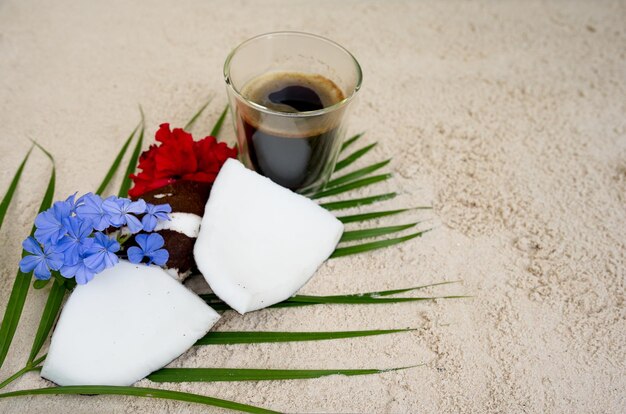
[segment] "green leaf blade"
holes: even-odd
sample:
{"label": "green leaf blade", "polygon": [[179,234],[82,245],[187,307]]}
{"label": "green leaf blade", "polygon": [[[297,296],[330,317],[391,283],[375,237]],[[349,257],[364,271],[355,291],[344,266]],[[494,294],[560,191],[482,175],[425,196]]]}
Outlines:
{"label": "green leaf blade", "polygon": [[330,369],[312,370],[282,369],[247,369],[225,368],[165,368],[155,372],[146,378],[154,382],[219,382],[230,381],[234,382],[245,381],[266,381],[304,379],[309,379],[318,378],[331,375],[338,375],[353,376],[379,374],[384,372],[407,368],[383,369]]}
{"label": "green leaf blade", "polygon": [[[296,295],[282,302],[269,306],[273,308],[294,307],[327,304],[348,304],[352,305],[367,304],[380,304],[412,302],[441,299],[466,298],[468,296],[446,296],[386,298],[388,296],[449,284],[459,283],[461,281],[456,280],[454,281],[447,281],[406,288],[389,290],[340,295],[319,296],[315,295]],[[231,309],[214,294],[204,294],[199,296],[208,304],[216,310],[221,306],[224,307],[219,310],[227,310]]]}
{"label": "green leaf blade", "polygon": [[382,298],[370,297],[338,297],[330,296],[325,298],[315,297],[309,297],[302,295],[295,299],[292,303],[298,303],[298,302],[310,304],[346,304],[350,305],[371,304],[390,304],[410,302],[430,301],[440,299],[451,299],[466,298],[467,296],[450,295],[446,296],[418,297],[410,297],[390,298],[386,297]]}
{"label": "green leaf blade", "polygon": [[197,120],[208,106],[212,100],[212,97],[208,99],[192,117],[183,128],[185,131],[189,131],[193,126]]}
{"label": "green leaf blade", "polygon": [[229,108],[227,104],[220,116],[210,132],[210,136],[217,137],[222,127],[227,113]]}
{"label": "green leaf blade", "polygon": [[328,210],[338,210],[345,209],[367,205],[391,199],[397,196],[397,192],[391,192],[393,193],[388,193],[372,196],[357,199],[353,199],[333,202],[321,203],[319,205],[324,208]]}
{"label": "green leaf blade", "polygon": [[[0,368],[5,360],[20,319],[30,285],[31,274],[26,274],[18,270],[16,276],[0,327]],[[48,151],[37,143],[33,142],[35,146],[42,150],[52,163],[52,169],[46,190],[38,211],[38,213],[46,210],[51,206],[54,195],[56,178],[56,171],[54,159]],[[34,235],[35,227],[33,226],[31,230],[31,235]],[[28,253],[23,250],[22,258]]]}
{"label": "green leaf blade", "polygon": [[31,275],[18,271],[5,312],[0,329],[0,366],[3,364],[14,336],[24,305],[30,285]]}
{"label": "green leaf blade", "polygon": [[22,161],[19,166],[12,179],[8,189],[0,203],[0,228],[1,230],[6,213],[11,202],[15,192],[18,184],[21,178],[25,165],[30,156],[32,152],[33,146],[31,147]]}
{"label": "green leaf blade", "polygon": [[401,225],[383,227],[366,229],[349,231],[345,231],[342,236],[339,242],[346,242],[359,240],[369,238],[373,238],[395,233],[411,228],[417,225],[419,222],[412,223]]}
{"label": "green leaf blade", "polygon": [[378,144],[375,142],[360,149],[351,154],[337,163],[334,172],[339,171],[347,167],[355,162],[374,148]]}
{"label": "green leaf blade", "polygon": [[32,363],[44,344],[60,311],[61,305],[65,296],[66,290],[65,286],[57,283],[52,283],[51,287],[48,294],[48,298],[34,339],[30,354],[28,358],[28,363]]}
{"label": "green leaf blade", "polygon": [[399,214],[410,210],[412,209],[402,209],[383,211],[367,213],[358,214],[345,216],[338,216],[337,219],[346,224],[371,220],[384,217]]}
{"label": "green leaf blade", "polygon": [[118,153],[103,180],[94,194],[101,195],[105,191],[108,185],[117,171],[126,152],[140,125],[139,123],[128,137],[123,146]]}
{"label": "green leaf blade", "polygon": [[329,258],[334,258],[357,254],[369,251],[376,250],[402,243],[421,236],[430,230],[430,229],[411,234],[406,236],[390,239],[382,240],[350,246],[337,248]]}
{"label": "green leaf blade", "polygon": [[392,174],[388,173],[386,174],[378,175],[357,180],[349,182],[349,183],[322,191],[317,193],[310,198],[317,199],[336,195],[356,189],[378,183],[387,180],[392,177]]}
{"label": "green leaf blade", "polygon": [[352,331],[314,332],[279,332],[257,331],[231,332],[210,332],[201,339],[197,341],[195,345],[213,345],[267,343],[272,343],[312,341],[341,339],[381,335],[412,331],[409,329],[394,329],[392,330],[374,330]]}
{"label": "green leaf blade", "polygon": [[327,189],[331,188],[354,181],[358,179],[374,172],[384,167],[390,163],[391,159],[390,159],[368,166],[367,166],[355,171],[331,180],[326,184],[325,188]]}
{"label": "green leaf blade", "polygon": [[360,132],[362,133],[359,133],[346,140],[342,145],[340,151],[341,152],[345,151],[346,149],[361,138],[364,134],[364,132]]}
{"label": "green leaf blade", "polygon": [[120,395],[140,397],[173,400],[183,402],[194,403],[234,410],[244,412],[258,414],[276,414],[277,412],[259,407],[211,397],[196,394],[152,388],[142,387],[134,387],[112,386],[91,385],[89,386],[66,386],[37,389],[29,389],[0,394],[0,398],[7,398],[32,395],[90,395],[94,394],[99,395]]}
{"label": "green leaf blade", "polygon": [[134,173],[137,167],[137,163],[142,149],[144,133],[144,126],[142,125],[137,142],[126,169],[125,175],[122,181],[118,195],[120,197],[128,197],[128,192],[131,186],[131,180],[130,175]]}

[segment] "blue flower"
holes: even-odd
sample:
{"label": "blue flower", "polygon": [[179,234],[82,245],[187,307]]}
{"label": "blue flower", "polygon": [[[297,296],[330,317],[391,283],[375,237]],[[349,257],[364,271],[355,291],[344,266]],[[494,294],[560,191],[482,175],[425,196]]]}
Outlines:
{"label": "blue flower", "polygon": [[156,233],[147,234],[143,233],[135,236],[135,240],[139,247],[133,246],[128,249],[127,253],[129,261],[133,263],[140,263],[143,261],[144,257],[148,259],[148,265],[153,263],[159,266],[163,266],[169,258],[169,254],[168,251],[162,248],[164,244],[164,240],[162,236]]}
{"label": "blue flower", "polygon": [[77,217],[68,217],[63,222],[65,228],[67,233],[57,244],[57,250],[64,253],[64,264],[73,264],[79,261],[79,250],[85,239],[93,232],[92,222],[89,220],[84,220]]}
{"label": "blue flower", "polygon": [[99,272],[98,270],[90,267],[85,263],[85,258],[87,255],[87,251],[94,245],[94,238],[88,238],[84,240],[79,249],[79,256],[77,262],[73,263],[64,263],[60,270],[62,276],[66,278],[70,278],[74,277],[78,284],[85,284],[94,278],[95,274]]}
{"label": "blue flower", "polygon": [[94,241],[91,247],[85,250],[84,264],[98,273],[107,268],[113,267],[119,260],[118,255],[114,254],[120,250],[120,245],[116,240],[109,237],[101,232],[97,232],[94,237]]}
{"label": "blue flower", "polygon": [[[78,204],[79,204],[76,208],[76,216],[85,220],[91,220],[94,230],[102,231],[111,225],[108,214],[102,208],[103,201],[101,197],[92,193],[88,193],[79,199]],[[108,198],[117,198],[112,196]]]}
{"label": "blue flower", "polygon": [[61,274],[66,278],[70,278],[74,277],[77,284],[83,285],[87,283],[93,279],[97,271],[87,266],[84,262],[84,258],[80,257],[78,262],[72,265],[64,265],[61,269]]}
{"label": "blue flower", "polygon": [[52,207],[38,215],[35,220],[35,238],[43,245],[49,242],[53,244],[57,243],[65,234],[66,230],[63,224],[64,219],[70,217],[71,213],[71,204],[65,201],[56,201]]}
{"label": "blue flower", "polygon": [[72,214],[76,213],[76,209],[81,203],[82,205],[82,197],[77,200],[76,199],[77,192],[69,196],[65,201],[65,203],[67,203],[70,208],[70,213]]}
{"label": "blue flower", "polygon": [[51,270],[59,270],[63,264],[63,254],[55,251],[53,246],[48,245],[43,250],[37,241],[33,237],[29,237],[22,243],[24,250],[32,254],[23,257],[19,264],[20,270],[24,273],[28,273],[34,270],[34,274],[37,279],[48,280],[51,276]]}
{"label": "blue flower", "polygon": [[145,231],[150,232],[154,230],[157,224],[157,221],[165,221],[170,220],[168,213],[171,213],[172,210],[169,204],[154,205],[146,202],[146,212],[142,219],[143,229]]}
{"label": "blue flower", "polygon": [[102,204],[102,209],[109,215],[111,224],[117,227],[127,225],[132,234],[136,233],[142,230],[142,225],[138,218],[132,214],[143,214],[146,210],[146,202],[141,199],[135,202],[131,202],[129,199],[123,198],[107,198]]}

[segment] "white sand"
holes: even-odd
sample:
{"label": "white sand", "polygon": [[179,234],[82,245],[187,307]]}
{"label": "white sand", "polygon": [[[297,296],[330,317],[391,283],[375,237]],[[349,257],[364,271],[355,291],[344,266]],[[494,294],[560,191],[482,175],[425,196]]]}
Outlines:
{"label": "white sand", "polygon": [[[465,285],[440,288],[441,293],[470,293],[475,299],[369,307],[318,307],[263,311],[244,316],[227,313],[217,328],[225,330],[321,330],[416,327],[414,333],[339,341],[194,348],[175,362],[174,366],[305,368],[381,368],[426,363],[424,367],[366,377],[337,377],[297,381],[168,385],[172,389],[190,391],[291,412],[623,412],[626,405],[626,316],[624,308],[626,217],[626,6],[624,2],[436,2],[420,4],[416,2],[278,2],[256,7],[255,2],[161,1],[149,8],[122,2],[95,4],[68,1],[36,2],[20,0],[0,2],[0,188],[3,192],[29,145],[28,138],[36,138],[58,158],[58,196],[95,189],[125,137],[138,121],[137,103],[144,106],[150,138],[160,121],[182,126],[209,94],[216,97],[195,132],[207,133],[226,101],[220,67],[230,48],[252,35],[278,29],[296,29],[326,35],[351,49],[363,64],[365,79],[360,105],[353,119],[353,131],[367,130],[367,142],[381,141],[373,154],[379,159],[392,156],[396,178],[363,194],[401,189],[402,196],[385,204],[389,208],[433,203],[434,212],[410,214],[388,222],[428,218],[439,227],[424,238],[370,255],[331,260],[303,290],[310,294],[331,294],[408,286],[462,278]],[[19,243],[28,232],[50,168],[40,154],[33,155],[0,237],[1,304],[6,303],[19,256]],[[212,411],[202,406],[132,398],[63,396],[0,400],[0,412],[195,413]],[[44,302],[43,292],[30,293],[14,345],[0,374],[4,378],[24,365]],[[6,389],[11,390],[50,385],[32,372]]]}

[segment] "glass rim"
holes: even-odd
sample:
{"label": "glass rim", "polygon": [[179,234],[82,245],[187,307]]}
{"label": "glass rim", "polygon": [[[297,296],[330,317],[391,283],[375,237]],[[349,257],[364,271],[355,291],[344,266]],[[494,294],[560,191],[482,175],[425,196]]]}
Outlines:
{"label": "glass rim", "polygon": [[[361,87],[363,78],[361,66],[353,54],[344,47],[337,43],[331,40],[321,36],[309,33],[296,31],[276,31],[261,34],[250,38],[244,41],[237,46],[230,52],[225,61],[223,69],[223,73],[224,79],[227,85],[238,98],[258,111],[273,115],[298,118],[327,114],[345,106],[354,99]],[[230,77],[230,66],[232,59],[241,48],[250,43],[259,39],[273,36],[297,36],[313,38],[329,44],[339,49],[344,53],[352,60],[357,76],[357,80],[355,86],[349,95],[342,100],[330,106],[318,110],[297,112],[285,112],[274,110],[245,98],[233,84]]]}

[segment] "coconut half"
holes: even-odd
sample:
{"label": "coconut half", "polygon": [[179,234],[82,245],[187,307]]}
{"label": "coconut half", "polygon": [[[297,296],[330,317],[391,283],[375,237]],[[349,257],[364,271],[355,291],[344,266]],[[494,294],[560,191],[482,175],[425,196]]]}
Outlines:
{"label": "coconut half", "polygon": [[220,170],[207,203],[194,250],[196,264],[215,294],[234,309],[241,313],[257,310],[288,299],[307,282],[317,269],[333,252],[343,232],[343,224],[330,213],[306,197],[299,195],[244,167],[239,161],[230,158]]}
{"label": "coconut half", "polygon": [[137,265],[121,260],[117,265],[100,273],[89,284],[76,286],[64,307],[51,340],[50,348],[40,375],[60,385],[130,385],[167,364],[187,350],[201,337],[206,334],[219,318],[218,314],[198,297],[172,278],[162,268],[141,264]]}

